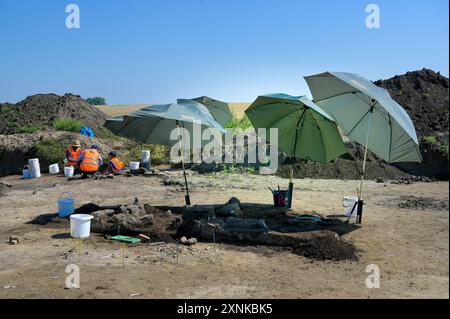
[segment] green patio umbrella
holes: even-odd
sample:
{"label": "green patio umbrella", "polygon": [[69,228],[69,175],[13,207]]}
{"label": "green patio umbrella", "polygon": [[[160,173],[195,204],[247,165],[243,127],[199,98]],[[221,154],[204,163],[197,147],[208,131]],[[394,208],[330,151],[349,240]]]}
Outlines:
{"label": "green patio umbrella", "polygon": [[[347,136],[365,147],[361,179],[358,191],[358,196],[362,204],[362,190],[368,149],[388,163],[405,162],[421,162],[422,158],[419,149],[419,144],[414,126],[406,111],[394,101],[386,90],[375,85],[370,81],[357,74],[338,72],[327,72],[305,77],[314,99],[314,102],[327,112],[336,122]],[[357,214],[360,221],[362,211]]]}
{"label": "green patio umbrella", "polygon": [[206,96],[202,96],[197,98],[191,99],[198,102],[206,106],[206,107],[210,112],[214,119],[224,127],[233,117],[229,104],[218,100],[216,100]]}
{"label": "green patio umbrella", "polygon": [[[225,133],[225,129],[217,122],[214,119],[211,114],[205,106],[193,100],[178,99],[176,103],[161,105],[156,105],[143,108],[124,116],[120,123],[120,117],[110,119],[106,122],[105,127],[117,135],[133,139],[144,143],[171,146],[181,141],[181,136],[183,136],[183,141],[194,145],[194,138],[200,138],[200,147],[212,141],[204,141],[199,137],[194,137],[196,123],[199,129],[199,133],[203,133],[207,128],[214,128],[220,131],[221,135]],[[181,153],[181,160],[186,190],[186,205],[190,205],[190,199],[188,186],[183,157]],[[172,140],[170,136],[173,129],[177,129],[178,140]],[[189,132],[190,140],[187,139],[180,128],[184,128]]]}
{"label": "green patio umbrella", "polygon": [[[283,151],[288,155],[295,157],[319,162],[326,163],[347,152],[346,148],[342,140],[336,124],[324,111],[305,96],[291,96],[286,94],[278,93],[259,96],[249,107],[245,112],[256,131],[259,128],[277,128],[279,137],[278,142],[278,148]],[[289,207],[291,207],[293,169],[291,167],[290,186],[290,192]],[[267,133],[267,140],[270,140],[270,129]]]}

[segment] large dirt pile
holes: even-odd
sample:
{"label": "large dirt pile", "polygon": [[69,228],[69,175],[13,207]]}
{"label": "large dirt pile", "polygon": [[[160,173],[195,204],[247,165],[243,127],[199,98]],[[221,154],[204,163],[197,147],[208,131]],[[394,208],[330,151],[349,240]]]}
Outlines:
{"label": "large dirt pile", "polygon": [[106,115],[96,108],[92,106],[79,96],[71,94],[66,94],[62,97],[55,94],[38,94],[29,97],[15,104],[8,103],[0,104],[0,114],[1,118],[0,125],[0,134],[11,134],[18,133],[27,128],[32,128],[40,130],[47,127],[51,127],[54,121],[59,118],[69,118],[79,120],[82,124],[95,129],[102,127],[106,119]]}
{"label": "large dirt pile", "polygon": [[449,79],[440,74],[428,69],[423,69],[419,71],[408,72],[403,75],[398,75],[386,80],[377,80],[375,84],[388,90],[392,98],[395,100],[406,110],[413,121],[419,138],[430,135],[434,135],[437,137],[448,137],[449,125]]}
{"label": "large dirt pile", "polygon": [[421,175],[443,179],[448,179],[449,175],[448,147],[449,137],[449,79],[440,74],[428,69],[423,69],[419,71],[408,72],[403,75],[395,76],[391,79],[375,81],[375,84],[387,89],[391,95],[399,104],[403,106],[410,116],[414,124],[419,138],[421,151],[424,161],[422,164],[405,164],[397,165],[398,167],[415,175]]}

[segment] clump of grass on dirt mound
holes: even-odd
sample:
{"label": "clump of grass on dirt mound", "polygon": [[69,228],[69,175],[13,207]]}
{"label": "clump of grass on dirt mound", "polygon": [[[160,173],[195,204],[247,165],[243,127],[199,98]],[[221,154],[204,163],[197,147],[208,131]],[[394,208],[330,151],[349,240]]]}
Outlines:
{"label": "clump of grass on dirt mound", "polygon": [[66,147],[60,140],[52,139],[48,139],[39,141],[34,144],[35,149],[37,157],[41,160],[43,164],[51,164],[58,163],[61,167],[65,158],[65,153],[64,151]]}
{"label": "clump of grass on dirt mound", "polygon": [[63,131],[76,132],[76,133],[80,131],[80,129],[83,125],[81,122],[75,119],[67,118],[58,118],[60,119],[56,119],[53,123],[53,126],[55,129]]}
{"label": "clump of grass on dirt mound", "polygon": [[15,132],[20,134],[21,133],[34,133],[40,130],[41,129],[37,127],[32,125],[24,125],[26,126],[21,126],[15,129]]}

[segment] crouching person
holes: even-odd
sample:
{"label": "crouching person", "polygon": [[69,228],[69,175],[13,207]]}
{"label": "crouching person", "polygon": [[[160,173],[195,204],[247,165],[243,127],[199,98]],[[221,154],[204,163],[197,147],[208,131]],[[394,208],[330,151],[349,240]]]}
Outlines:
{"label": "crouching person", "polygon": [[116,152],[114,151],[110,151],[112,152],[108,153],[109,161],[107,172],[108,174],[112,174],[116,175],[121,173],[127,169],[126,165],[119,159]]}
{"label": "crouching person", "polygon": [[66,150],[66,161],[65,161],[68,166],[73,166],[76,172],[78,169],[79,159],[83,151],[82,147],[81,149],[81,144],[79,140],[74,140],[72,144]]}
{"label": "crouching person", "polygon": [[79,161],[79,167],[82,174],[82,178],[86,178],[90,176],[94,175],[99,172],[103,164],[103,160],[101,156],[101,149],[95,144],[93,144],[90,149],[84,150],[80,156]]}

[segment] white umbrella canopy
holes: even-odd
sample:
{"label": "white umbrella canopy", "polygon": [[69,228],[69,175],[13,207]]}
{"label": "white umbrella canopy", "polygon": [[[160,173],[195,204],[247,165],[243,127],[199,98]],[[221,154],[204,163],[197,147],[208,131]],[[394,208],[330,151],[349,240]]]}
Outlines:
{"label": "white umbrella canopy", "polygon": [[314,98],[314,102],[327,112],[338,124],[345,134],[351,139],[363,145],[367,144],[367,148],[388,163],[405,162],[421,162],[422,158],[419,149],[419,144],[414,126],[408,114],[398,103],[394,101],[386,90],[375,85],[370,81],[359,75],[355,74],[339,72],[326,72],[321,74],[304,77]]}
{"label": "white umbrella canopy", "polygon": [[[118,117],[108,120],[104,126],[117,135],[129,138],[145,143],[171,146],[180,142],[181,160],[186,190],[186,205],[190,205],[189,191],[183,158],[183,149],[188,145],[190,149],[194,149],[197,143],[199,150],[205,144],[219,139],[215,134],[212,134],[210,140],[203,140],[202,137],[204,131],[210,128],[214,128],[220,132],[220,143],[225,130],[212,116],[208,109],[202,104],[192,100],[184,100],[180,99],[175,103],[146,107],[126,115],[122,119]],[[189,139],[185,135],[185,129],[189,134]],[[171,136],[175,129],[176,136]],[[183,136],[183,143],[182,143],[181,136]],[[200,136],[195,136],[197,132]]]}
{"label": "white umbrella canopy", "polygon": [[326,72],[319,74],[304,77],[314,98],[315,103],[331,116],[346,135],[352,140],[357,142],[365,147],[363,164],[360,185],[358,189],[358,213],[357,222],[361,223],[362,209],[362,192],[368,149],[388,163],[407,162],[422,162],[416,131],[412,121],[407,113],[398,103],[394,101],[386,90],[375,85],[370,81],[359,75],[350,73],[338,72]]}
{"label": "white umbrella canopy", "polygon": [[[171,146],[179,141],[170,138],[170,132],[177,128],[177,124],[188,131],[191,139],[183,139],[187,144],[189,141],[191,146],[195,145],[194,140],[195,124],[199,128],[199,133],[203,133],[207,128],[214,128],[224,135],[225,129],[217,122],[214,119],[207,108],[203,105],[195,101],[179,99],[177,103],[149,106],[133,112],[122,117],[110,118],[104,126],[117,135],[134,139],[144,143]],[[200,140],[200,146],[211,141]]]}

